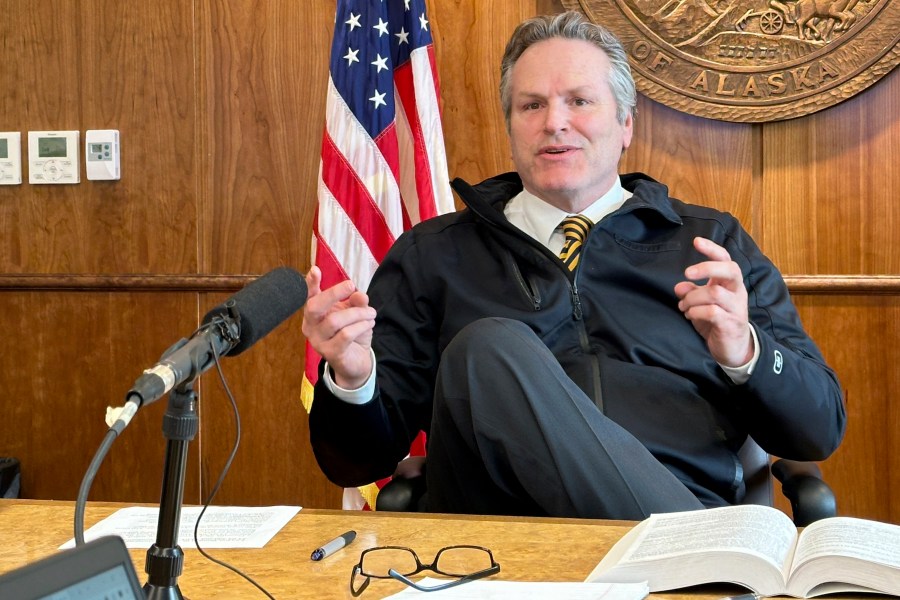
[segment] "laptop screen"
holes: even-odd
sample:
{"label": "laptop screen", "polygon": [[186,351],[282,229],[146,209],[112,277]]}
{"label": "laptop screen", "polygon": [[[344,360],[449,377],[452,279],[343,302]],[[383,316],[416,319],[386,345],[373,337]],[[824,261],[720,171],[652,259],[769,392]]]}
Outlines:
{"label": "laptop screen", "polygon": [[143,600],[144,596],[131,558],[122,539],[116,535],[99,538],[76,548],[60,552],[0,576],[0,598],[14,598],[18,600]]}

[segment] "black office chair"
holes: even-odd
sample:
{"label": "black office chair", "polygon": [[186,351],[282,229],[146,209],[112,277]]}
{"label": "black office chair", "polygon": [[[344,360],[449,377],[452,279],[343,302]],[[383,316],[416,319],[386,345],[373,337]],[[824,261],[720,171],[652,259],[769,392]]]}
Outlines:
{"label": "black office chair", "polygon": [[[823,478],[821,472],[815,463],[779,459],[770,464],[770,456],[749,437],[738,453],[744,472],[746,494],[742,503],[773,506],[775,499],[773,476],[781,482],[783,495],[790,501],[794,522],[799,528],[820,519],[835,516],[837,512],[835,495]],[[426,512],[427,494],[424,471],[426,464],[421,474],[413,477],[395,477],[379,491],[376,501],[376,511],[413,512]]]}
{"label": "black office chair", "polygon": [[802,527],[820,519],[837,516],[837,505],[835,496],[829,485],[823,480],[821,471],[816,463],[781,459],[771,462],[769,456],[752,438],[748,438],[738,453],[739,458],[743,467],[746,492],[743,503],[773,506],[775,501],[774,478],[781,482],[782,494],[789,500],[795,525]]}
{"label": "black office chair", "polygon": [[20,463],[18,459],[11,457],[0,457],[0,498],[18,498],[20,493],[21,471]]}

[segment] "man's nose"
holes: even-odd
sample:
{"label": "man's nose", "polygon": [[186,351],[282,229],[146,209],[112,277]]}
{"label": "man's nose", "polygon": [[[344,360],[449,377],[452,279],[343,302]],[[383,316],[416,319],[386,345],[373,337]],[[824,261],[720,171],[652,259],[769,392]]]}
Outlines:
{"label": "man's nose", "polygon": [[550,103],[545,112],[545,121],[544,128],[549,133],[553,133],[566,130],[568,128],[569,116],[568,108],[564,105],[559,103]]}

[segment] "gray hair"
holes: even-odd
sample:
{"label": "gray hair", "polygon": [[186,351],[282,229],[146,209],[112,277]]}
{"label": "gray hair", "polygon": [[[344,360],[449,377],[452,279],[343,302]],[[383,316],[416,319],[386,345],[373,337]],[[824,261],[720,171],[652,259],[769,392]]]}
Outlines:
{"label": "gray hair", "polygon": [[506,123],[508,130],[510,125],[512,99],[511,94],[511,70],[524,51],[535,43],[554,38],[558,38],[587,41],[602,50],[608,57],[611,65],[608,81],[617,106],[617,119],[623,125],[628,115],[634,116],[636,103],[636,90],[626,53],[620,41],[607,29],[586,19],[583,14],[574,10],[555,15],[539,16],[525,21],[518,26],[507,44],[501,63],[500,97]]}

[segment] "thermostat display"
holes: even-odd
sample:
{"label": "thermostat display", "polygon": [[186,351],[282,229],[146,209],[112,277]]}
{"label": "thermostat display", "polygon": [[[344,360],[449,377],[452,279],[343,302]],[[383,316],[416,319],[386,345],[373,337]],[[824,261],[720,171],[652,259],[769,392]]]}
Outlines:
{"label": "thermostat display", "polygon": [[65,138],[45,137],[40,137],[38,140],[38,155],[42,158],[65,158],[67,155],[67,146]]}
{"label": "thermostat display", "polygon": [[21,137],[19,132],[0,132],[0,185],[17,185],[22,183],[21,174],[21,156],[20,143]]}
{"label": "thermostat display", "polygon": [[80,179],[79,150],[79,131],[33,131],[28,133],[29,159],[29,183],[34,184],[66,184],[79,183]]}
{"label": "thermostat display", "polygon": [[88,180],[116,180],[120,178],[119,130],[87,130],[85,134],[86,175]]}

